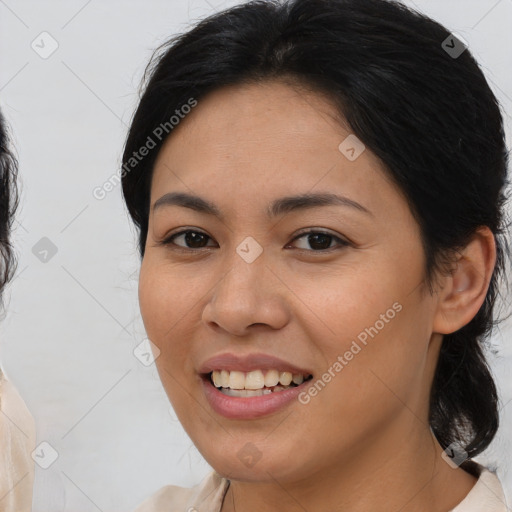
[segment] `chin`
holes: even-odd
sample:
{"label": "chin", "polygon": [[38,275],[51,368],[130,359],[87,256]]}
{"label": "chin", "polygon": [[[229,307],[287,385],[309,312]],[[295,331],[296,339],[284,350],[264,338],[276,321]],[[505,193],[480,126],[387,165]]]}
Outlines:
{"label": "chin", "polygon": [[269,482],[275,479],[281,482],[298,480],[308,477],[310,465],[305,461],[296,458],[297,453],[296,449],[288,451],[293,454],[284,453],[280,445],[279,452],[270,445],[261,450],[249,441],[245,443],[232,443],[229,448],[217,450],[213,453],[210,444],[209,449],[203,451],[201,446],[196,445],[208,464],[223,477],[234,480],[250,482]]}

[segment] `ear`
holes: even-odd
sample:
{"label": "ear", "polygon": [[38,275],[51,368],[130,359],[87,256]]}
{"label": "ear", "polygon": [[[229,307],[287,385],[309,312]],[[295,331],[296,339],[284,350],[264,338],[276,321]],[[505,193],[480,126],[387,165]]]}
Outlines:
{"label": "ear", "polygon": [[496,245],[494,235],[488,227],[481,227],[475,233],[470,242],[460,253],[452,273],[440,280],[443,284],[439,291],[436,311],[434,316],[433,331],[442,334],[450,334],[467,325],[475,316],[484,302],[496,262]]}

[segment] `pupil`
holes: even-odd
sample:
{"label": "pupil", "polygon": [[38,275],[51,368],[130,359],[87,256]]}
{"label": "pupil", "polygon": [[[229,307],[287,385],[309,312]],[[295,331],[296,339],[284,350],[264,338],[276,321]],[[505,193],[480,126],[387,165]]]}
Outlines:
{"label": "pupil", "polygon": [[[185,234],[185,240],[187,244],[188,245],[194,247],[203,247],[200,245],[201,237],[205,237],[206,236],[201,233],[199,233],[190,231]],[[198,243],[199,240],[199,245]]]}
{"label": "pupil", "polygon": [[[312,248],[323,249],[329,248],[331,236],[326,234],[319,233],[317,234],[313,234],[308,236],[308,241],[310,244]],[[320,244],[316,243],[313,241],[311,241],[315,239],[320,239]],[[327,242],[326,247],[322,247],[325,246],[325,245],[326,240]],[[317,246],[320,245],[320,247]],[[321,242],[323,241],[324,243]]]}

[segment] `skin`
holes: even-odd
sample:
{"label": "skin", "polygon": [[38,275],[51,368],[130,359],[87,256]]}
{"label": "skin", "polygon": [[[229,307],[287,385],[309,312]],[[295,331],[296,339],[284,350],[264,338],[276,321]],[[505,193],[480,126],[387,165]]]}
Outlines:
{"label": "skin", "polygon": [[[388,179],[379,160],[367,149],[354,161],[349,161],[337,147],[351,132],[334,115],[334,108],[325,97],[281,81],[222,88],[205,97],[174,130],[157,157],[151,188],[151,205],[168,192],[188,192],[215,203],[224,219],[173,204],[150,211],[148,237],[140,274],[139,295],[141,311],[148,336],[161,352],[156,362],[163,385],[181,423],[210,466],[232,481],[221,511],[336,510],[355,512],[372,510],[447,511],[462,501],[477,480],[460,468],[452,469],[441,457],[442,450],[428,426],[428,399],[442,337],[470,322],[484,300],[495,261],[494,239],[488,228],[481,229],[460,256],[452,275],[439,276],[436,293],[430,295],[424,285],[424,257],[418,225],[399,189]],[[403,308],[306,406],[296,401],[270,415],[250,420],[232,420],[216,414],[205,399],[197,370],[211,356],[228,351],[240,354],[262,352],[280,357],[320,377],[367,327],[373,326],[396,301]],[[272,220],[266,216],[266,206],[282,196],[318,192],[337,193],[363,205],[370,213],[338,204],[288,212]],[[263,247],[263,254],[249,264],[236,253],[236,247],[250,235]],[[251,442],[262,455],[251,469],[236,454]],[[194,247],[181,235],[166,245],[160,242],[186,229],[206,234]],[[321,230],[350,243],[342,246],[334,239],[295,238],[303,232]]]}

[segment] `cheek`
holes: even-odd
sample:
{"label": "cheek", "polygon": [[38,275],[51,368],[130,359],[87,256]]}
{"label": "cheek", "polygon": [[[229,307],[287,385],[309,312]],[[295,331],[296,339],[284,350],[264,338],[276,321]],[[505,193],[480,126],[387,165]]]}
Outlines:
{"label": "cheek", "polygon": [[[300,299],[296,306],[304,311],[304,315],[297,316],[299,321],[309,319],[302,325],[309,330],[310,339],[338,348],[343,348],[346,344],[360,335],[364,338],[365,329],[371,327],[377,322],[381,331],[385,320],[387,325],[398,315],[393,306],[403,296],[400,281],[389,266],[372,262],[356,269],[345,266],[331,269],[325,273],[316,273],[310,276],[284,275],[292,285],[294,295]],[[380,319],[384,314],[384,320]]]}
{"label": "cheek", "polygon": [[162,334],[171,330],[178,319],[183,318],[190,306],[191,301],[198,300],[194,295],[194,287],[181,278],[181,272],[168,264],[149,255],[144,258],[140,272],[138,293],[141,313],[147,332],[154,332],[159,339]]}
{"label": "cheek", "polygon": [[189,355],[190,349],[187,341],[187,327],[186,316],[191,307],[190,301],[195,299],[191,295],[190,287],[184,285],[176,271],[169,272],[168,265],[160,264],[149,257],[145,257],[140,272],[138,293],[140,310],[147,336],[158,348],[160,352],[155,362],[158,371],[164,388],[177,413],[185,408],[179,404],[189,395],[183,393],[183,384],[186,378],[190,378],[192,371]]}
{"label": "cheek", "polygon": [[347,269],[317,280],[314,287],[307,280],[296,281],[297,286],[294,290],[306,306],[303,317],[312,319],[302,323],[302,328],[307,331],[306,338],[313,340],[325,363],[324,374],[319,376],[322,380],[332,382],[326,385],[330,389],[321,399],[358,414],[371,414],[365,408],[370,404],[380,404],[372,411],[401,408],[402,404],[393,393],[405,401],[422,387],[429,339],[432,314],[428,298],[422,298],[417,285],[422,276],[421,258],[419,254],[417,265],[411,265],[405,270],[405,262],[381,259],[355,272]]}
{"label": "cheek", "polygon": [[[160,349],[160,356],[156,361],[158,366],[164,363],[176,361],[176,355],[180,350],[179,339],[184,339],[182,330],[186,322],[182,321],[190,307],[189,302],[191,300],[189,287],[184,287],[176,272],[171,272],[162,265],[146,256],[141,266],[138,291],[140,311],[148,338]],[[170,357],[172,351],[173,357]]]}
{"label": "cheek", "polygon": [[[357,417],[362,425],[377,425],[388,420],[403,411],[405,403],[413,410],[420,404],[429,385],[429,377],[426,371],[427,364],[429,335],[429,318],[420,302],[410,297],[399,296],[399,301],[390,302],[386,293],[382,293],[380,302],[377,300],[365,310],[364,316],[360,312],[356,322],[348,320],[345,333],[339,343],[329,346],[330,366],[340,355],[342,368],[329,391],[329,396],[325,396],[326,402],[339,405],[338,410],[340,420]],[[340,331],[344,330],[344,324],[340,319],[338,326]]]}
{"label": "cheek", "polygon": [[153,342],[157,342],[159,337],[154,335],[160,330],[163,317],[162,313],[167,306],[166,304],[167,298],[161,285],[161,280],[159,280],[156,272],[146,256],[143,261],[140,271],[138,290],[139,303],[140,309],[146,332],[148,336]]}

